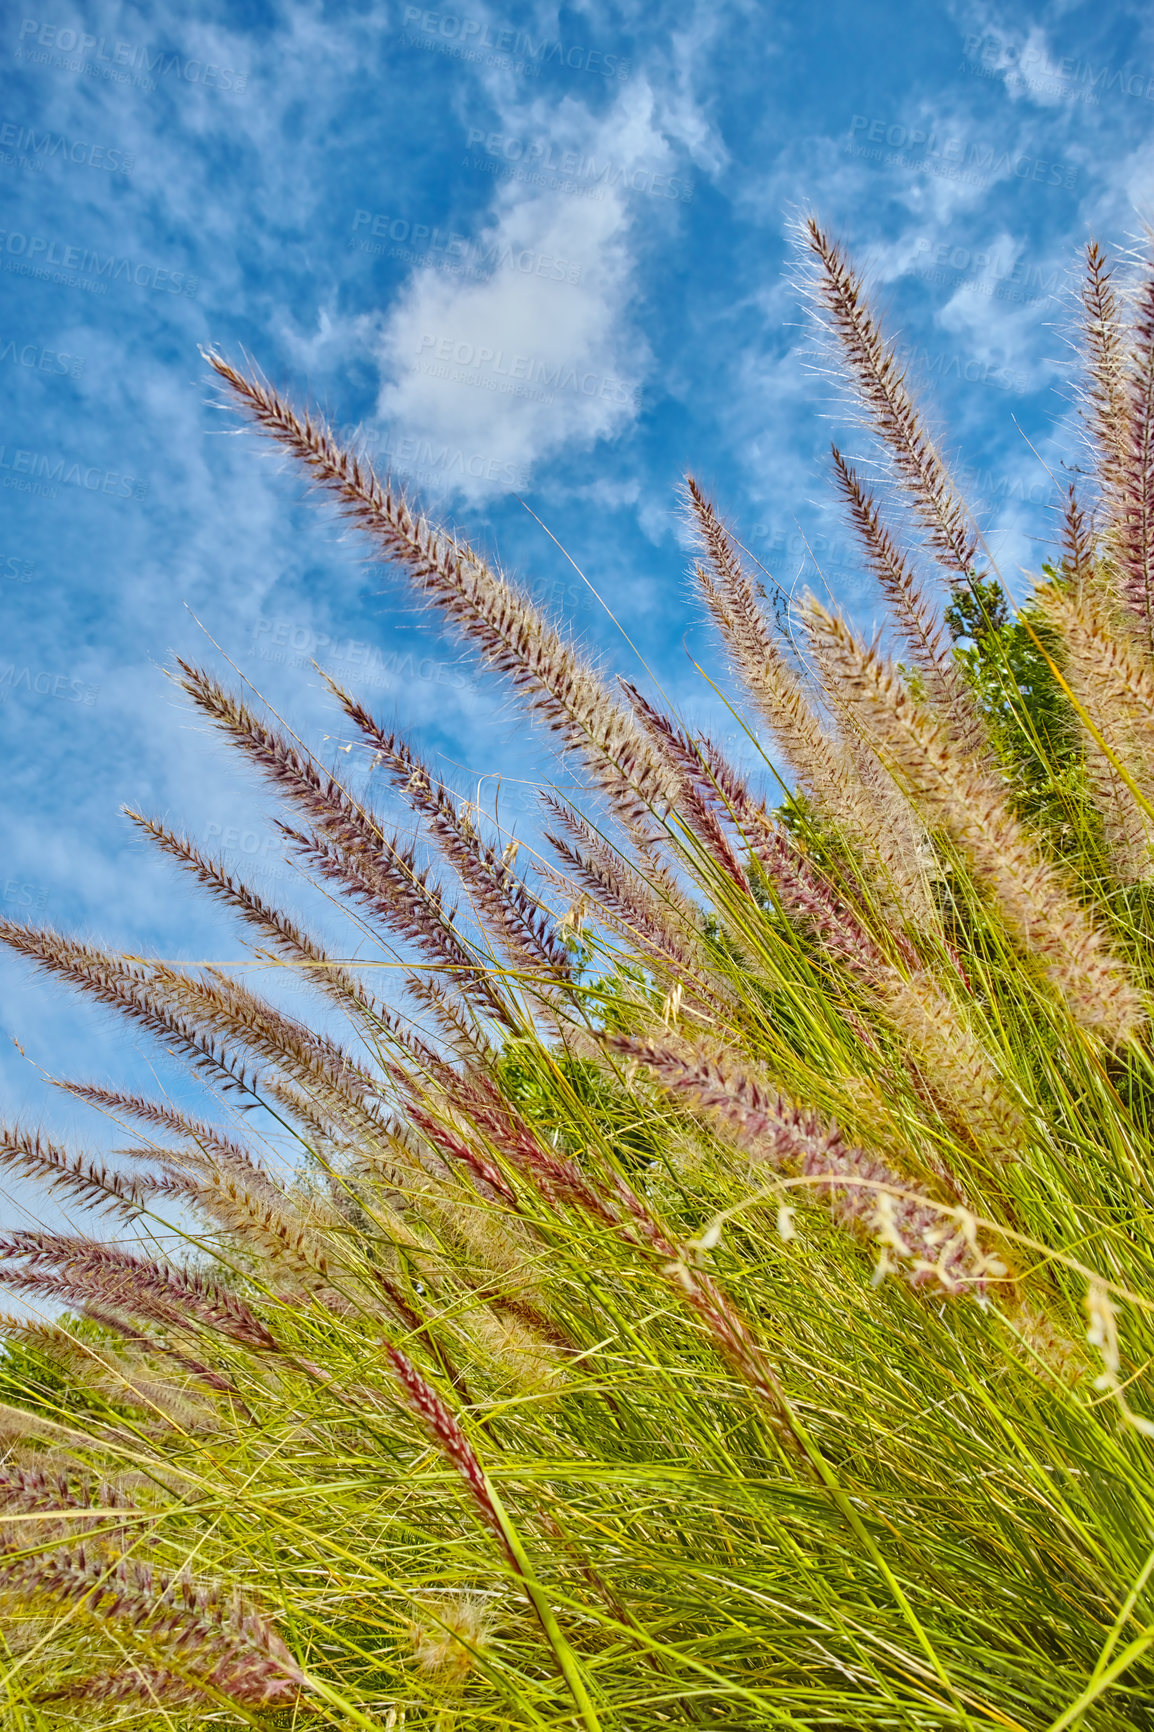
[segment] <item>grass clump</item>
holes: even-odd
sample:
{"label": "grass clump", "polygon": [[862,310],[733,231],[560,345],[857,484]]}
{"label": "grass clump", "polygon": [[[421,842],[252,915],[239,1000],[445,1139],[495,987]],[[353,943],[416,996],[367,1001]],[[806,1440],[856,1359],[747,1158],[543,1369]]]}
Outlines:
{"label": "grass clump", "polygon": [[[285,802],[284,845],[348,915],[339,953],[165,823],[133,813],[150,838],[241,919],[259,965],[287,970],[315,994],[317,1016],[290,1014],[243,970],[152,962],[8,922],[5,942],[183,1055],[215,1095],[206,1115],[110,1087],[62,1082],[132,1139],[115,1167],[13,1128],[3,1159],[119,1225],[112,1234],[8,1233],[0,1246],[0,1281],[56,1320],[10,1322],[1,1386],[0,1557],[8,1725],[61,1725],[639,1729],[672,1726],[1060,1731],[1154,1727],[1154,1259],[1148,902],[1154,867],[1154,454],[1154,277],[1123,307],[1095,247],[1084,290],[1087,412],[1098,475],[1093,501],[1067,500],[1062,548],[1015,616],[845,255],[811,223],[812,299],[890,471],[886,506],[835,447],[835,476],[891,615],[899,661],[811,599],[792,644],[766,612],[738,545],[696,483],[686,485],[700,592],[745,697],[750,734],[794,784],[775,810],[713,743],[597,669],[522,593],[257,378],[210,357],[228,393],[516,689],[589,788],[587,807],[546,796],[547,859],[521,850],[335,683],[332,698],[424,834],[417,846],[260,709],[182,663],[185,692]],[[385,1003],[374,962],[400,957],[406,995]]]}

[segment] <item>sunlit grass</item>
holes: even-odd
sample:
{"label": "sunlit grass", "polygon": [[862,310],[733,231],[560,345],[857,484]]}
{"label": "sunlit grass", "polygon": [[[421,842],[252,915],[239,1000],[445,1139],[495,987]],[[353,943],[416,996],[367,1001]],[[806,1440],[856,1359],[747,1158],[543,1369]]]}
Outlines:
{"label": "sunlit grass", "polygon": [[[777,634],[723,524],[691,483],[702,592],[747,703],[750,748],[797,782],[783,816],[709,744],[603,677],[480,557],[439,532],[261,381],[213,364],[248,416],[292,453],[550,726],[591,787],[587,812],[548,806],[554,864],[509,840],[336,687],[333,696],[433,845],[437,869],[263,714],[189,667],[184,689],[286,801],[286,845],[348,913],[347,941],[326,945],[163,824],[137,820],[243,923],[256,959],[316,989],[315,1026],[262,995],[260,972],[142,962],[7,924],[6,942],[163,1041],[217,1096],[203,1118],[107,1088],[67,1084],[133,1140],[108,1167],[13,1130],[5,1160],[120,1225],[87,1238],[12,1233],[0,1245],[0,1279],[55,1322],[11,1322],[1,1380],[5,1726],[233,1726],[637,1729],[676,1726],[1056,1732],[1154,1727],[1154,1262],[1150,1023],[1154,674],[1141,561],[1153,571],[1154,284],[1122,307],[1094,249],[1085,291],[1089,424],[1100,466],[1094,530],[1072,498],[1045,592],[1012,614],[844,257],[814,227],[815,302],[898,482],[893,528],[843,464],[842,485],[901,642],[901,669],[813,607],[790,645]],[[942,634],[935,581],[960,649]]]}

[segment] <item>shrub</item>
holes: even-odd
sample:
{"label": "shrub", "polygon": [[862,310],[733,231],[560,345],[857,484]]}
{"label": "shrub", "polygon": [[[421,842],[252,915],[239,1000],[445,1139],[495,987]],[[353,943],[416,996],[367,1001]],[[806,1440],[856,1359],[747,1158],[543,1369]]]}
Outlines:
{"label": "shrub", "polygon": [[[285,847],[348,912],[342,956],[178,832],[135,812],[144,833],[243,921],[255,957],[316,993],[317,1017],[292,1015],[239,970],[135,960],[55,932],[5,925],[9,945],[181,1053],[215,1093],[209,1117],[93,1083],[62,1083],[136,1139],[116,1168],[15,1129],[3,1141],[7,1164],[124,1224],[115,1238],[13,1231],[0,1245],[0,1282],[63,1311],[54,1323],[9,1322],[2,1554],[10,1722],[337,1726],[1113,1729],[1154,1725],[1151,1059],[1148,905],[1154,861],[1154,275],[1124,309],[1098,248],[1088,251],[1084,329],[1094,500],[1067,499],[1062,550],[1015,616],[844,253],[810,223],[813,303],[889,466],[888,505],[835,447],[833,470],[900,643],[900,664],[810,598],[793,645],[765,612],[736,540],[692,479],[684,497],[700,548],[694,578],[748,703],[749,728],[796,783],[777,813],[715,745],[601,672],[511,584],[257,378],[209,357],[226,390],[513,687],[589,785],[589,809],[545,795],[552,864],[518,847],[332,681],[333,700],[422,828],[431,857],[390,829],[359,790],[204,670],[181,663],[185,692],[286,803]],[[401,957],[405,997],[384,1003],[374,963]],[[177,1230],[187,1252],[167,1257],[147,1237]],[[287,1177],[275,1158],[289,1134],[300,1154]]]}

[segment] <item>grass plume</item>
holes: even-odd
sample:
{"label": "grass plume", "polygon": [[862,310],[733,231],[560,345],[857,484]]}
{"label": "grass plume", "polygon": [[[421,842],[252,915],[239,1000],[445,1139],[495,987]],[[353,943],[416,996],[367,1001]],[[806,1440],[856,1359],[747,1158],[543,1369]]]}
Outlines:
{"label": "grass plume", "polygon": [[[230,966],[153,960],[4,921],[0,940],[183,1060],[189,1073],[162,1099],[102,1080],[58,1082],[120,1145],[78,1154],[36,1129],[4,1131],[0,1163],[93,1222],[0,1236],[0,1283],[33,1314],[6,1319],[0,1363],[0,1591],[5,1613],[4,1725],[190,1731],[209,1722],[336,1731],[714,1727],[873,1732],[1140,1732],[1154,1698],[1154,1227],[1150,803],[1154,798],[1154,669],[1149,648],[1150,288],[1124,302],[1100,248],[1088,253],[1083,336],[1094,477],[1061,500],[1062,540],[1019,613],[975,563],[979,537],[851,262],[815,221],[805,231],[814,304],[895,485],[876,488],[833,446],[833,478],[908,664],[903,673],[831,606],[774,619],[730,529],[694,479],[685,484],[697,589],[737,684],[731,707],[789,792],[785,801],[637,682],[611,683],[522,592],[266,383],[212,354],[215,377],[247,421],[289,455],[543,725],[592,800],[543,793],[543,835],[514,842],[407,739],[330,680],[330,696],[420,830],[406,840],[316,755],[206,670],[180,664],[183,690],[281,803],[276,831],[329,904],[324,938],[166,823],[129,812],[143,838],[240,925],[253,963],[310,990],[314,1021]],[[960,618],[976,627],[969,651],[947,640]]]}

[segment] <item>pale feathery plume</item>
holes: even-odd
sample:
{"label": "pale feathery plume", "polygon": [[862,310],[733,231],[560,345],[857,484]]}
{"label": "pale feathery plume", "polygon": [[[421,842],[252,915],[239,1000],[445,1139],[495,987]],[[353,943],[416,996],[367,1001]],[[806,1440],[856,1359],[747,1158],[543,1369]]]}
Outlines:
{"label": "pale feathery plume", "polygon": [[756,586],[743,567],[735,544],[693,476],[686,476],[686,497],[693,526],[707,564],[696,563],[694,571],[708,608],[733,663],[791,769],[815,798],[837,813],[852,792],[853,776],[836,741],[827,733],[814,712],[797,671],[787,659],[758,602]]}
{"label": "pale feathery plume", "polygon": [[1075,487],[1072,482],[1069,487],[1063,514],[1063,562],[1070,581],[1076,590],[1083,591],[1097,583],[1098,579],[1097,545],[1093,527],[1078,499]]}
{"label": "pale feathery plume", "polygon": [[[197,1336],[198,1315],[190,1310],[180,1317],[167,1310],[162,1313],[156,1310],[147,1294],[142,1298],[139,1289],[130,1294],[118,1271],[110,1274],[93,1260],[82,1274],[74,1269],[59,1273],[46,1264],[20,1269],[11,1260],[13,1252],[0,1240],[0,1283],[19,1293],[53,1301],[82,1318],[124,1338],[131,1343],[141,1337],[141,1322],[181,1331],[184,1336]],[[218,1330],[222,1346],[226,1337]]]}
{"label": "pale feathery plume", "polygon": [[864,550],[868,566],[876,578],[925,687],[930,703],[951,722],[960,746],[967,751],[981,751],[985,735],[983,723],[918,577],[881,517],[879,506],[835,444],[831,448],[837,481]]}
{"label": "pale feathery plume", "polygon": [[[468,1309],[481,1304],[512,1312],[537,1333],[563,1345],[556,1329],[524,1295],[527,1286],[538,1289],[533,1270],[541,1245],[508,1178],[491,1156],[485,1135],[476,1129],[463,1105],[462,1088],[467,1096],[470,1085],[457,1077],[454,1093],[413,1108],[411,1133],[418,1132],[464,1175],[474,1195],[472,1201],[444,1184],[422,1203],[422,1214],[433,1224],[441,1243],[446,1237],[463,1249],[469,1260]],[[439,1315],[446,1317],[466,1295],[463,1288],[451,1299],[442,1298]],[[476,1207],[477,1195],[488,1207]],[[510,1293],[509,1286],[516,1288],[520,1298]]]}
{"label": "pale feathery plume", "polygon": [[206,1695],[218,1692],[233,1702],[250,1708],[291,1706],[301,1693],[297,1682],[265,1667],[254,1666],[247,1656],[238,1661],[220,1661],[198,1686],[191,1678],[161,1666],[142,1667],[134,1665],[77,1679],[52,1691],[37,1692],[36,1701],[47,1703],[75,1700],[92,1705],[155,1704],[164,1709],[196,1704],[206,1708]]}
{"label": "pale feathery plume", "polygon": [[412,1073],[434,1080],[442,1076],[446,1061],[442,1054],[426,1040],[414,1024],[412,1018],[372,998],[374,1024],[384,1033],[406,1062]]}
{"label": "pale feathery plume", "polygon": [[[159,1437],[175,1432],[208,1437],[220,1434],[222,1416],[219,1405],[211,1399],[209,1379],[199,1376],[195,1361],[188,1356],[154,1351],[147,1360],[132,1343],[128,1352],[91,1359],[84,1375],[77,1379],[78,1386],[93,1392],[102,1406],[107,1403],[133,1406],[141,1416],[137,1423],[152,1436]],[[182,1361],[179,1378],[174,1377],[171,1367]],[[90,1323],[99,1321],[85,1310],[82,1314]],[[207,1385],[200,1389],[190,1383],[190,1377]],[[151,1363],[168,1359],[171,1365]]]}
{"label": "pale feathery plume", "polygon": [[699,564],[694,568],[707,603],[737,670],[785,757],[807,791],[853,849],[859,867],[878,888],[882,896],[914,924],[936,924],[922,858],[909,820],[895,822],[891,796],[877,804],[878,787],[864,784],[859,767],[846,744],[827,733],[815,715],[798,674],[786,658],[759,605],[753,583],[742,566],[735,544],[692,477],[686,478],[687,499],[711,570]]}
{"label": "pale feathery plume", "polygon": [[563,943],[556,937],[553,918],[504,856],[481,838],[469,815],[462,815],[461,804],[398,734],[386,732],[358,701],[330,679],[326,681],[348,716],[373,750],[375,763],[383,766],[395,786],[424,821],[449,864],[456,870],[486,933],[499,944],[514,967],[524,970],[531,978],[542,973],[566,981],[571,975],[571,959]]}
{"label": "pale feathery plume", "polygon": [[196,977],[162,964],[151,964],[151,986],[158,999],[284,1072],[328,1112],[354,1130],[363,1128],[371,1134],[381,1124],[376,1105],[386,1086],[342,1049],[336,1041],[293,1018],[212,965]]}
{"label": "pale feathery plume", "polygon": [[414,852],[395,837],[390,839],[388,855],[374,859],[349,853],[345,844],[322,835],[302,833],[280,822],[277,826],[288,842],[319,875],[333,882],[387,929],[414,943],[435,969],[448,975],[473,1003],[512,1032],[520,1027],[515,1009],[498,984],[502,974],[483,953],[465,940],[456,926],[456,908],[446,909],[441,890],[431,882],[429,871],[418,865]]}
{"label": "pale feathery plume", "polygon": [[657,749],[680,780],[681,797],[676,815],[684,822],[718,867],[729,877],[740,892],[749,894],[748,879],[702,787],[703,780],[708,786],[708,772],[694,741],[666,715],[649,702],[633,683],[622,678],[619,682],[634,713]]}
{"label": "pale feathery plume", "polygon": [[[199,1183],[176,1175],[169,1192],[213,1217],[224,1229],[253,1243],[263,1252],[268,1265],[283,1273],[289,1283],[289,1291],[278,1285],[277,1300],[295,1305],[302,1299],[314,1302],[334,1317],[381,1316],[377,1293],[385,1294],[389,1314],[408,1331],[419,1331],[426,1323],[379,1266],[370,1259],[361,1270],[340,1269],[339,1273],[333,1269],[324,1243],[311,1224],[246,1193],[242,1187],[225,1175],[209,1176]],[[387,1221],[391,1244],[404,1243],[415,1252],[424,1248],[419,1237],[409,1231],[394,1210]]]}
{"label": "pale feathery plume", "polygon": [[[907,977],[891,966],[879,977],[875,989],[881,1014],[896,1032],[926,1086],[932,1104],[981,1155],[1003,1164],[1016,1159],[1027,1137],[1027,1123],[1009,1093],[1005,1081],[961,1006],[944,991],[928,970],[921,969]],[[959,1182],[940,1159],[933,1160],[934,1172],[960,1196]]]}
{"label": "pale feathery plume", "polygon": [[579,1352],[579,1343],[523,1298],[504,1292],[500,1281],[487,1281],[477,1290],[484,1307],[470,1310],[467,1318],[471,1346],[479,1348],[521,1387],[529,1391],[562,1387],[565,1357]]}
{"label": "pale feathery plume", "polygon": [[[827,694],[828,707],[837,720],[846,758],[853,768],[858,786],[869,802],[870,832],[853,836],[868,885],[875,891],[890,925],[907,925],[917,931],[939,933],[941,923],[932,888],[933,878],[939,875],[937,860],[922,820],[881,760],[855,709],[853,695],[829,674],[822,641],[810,635],[810,654]],[[872,841],[874,860],[863,851]]]}
{"label": "pale feathery plume", "polygon": [[111,1512],[140,1513],[138,1504],[118,1486],[104,1481],[89,1485],[78,1482],[73,1474],[60,1469],[55,1471],[5,1462],[0,1468],[0,1520],[7,1514],[44,1512],[47,1516],[63,1509],[90,1514],[93,1521],[106,1520]]}
{"label": "pale feathery plume", "polygon": [[[255,1422],[255,1415],[243,1398],[235,1383],[217,1367],[209,1365],[167,1336],[158,1337],[141,1330],[120,1314],[108,1310],[93,1302],[85,1302],[81,1314],[88,1320],[122,1337],[125,1341],[156,1359],[170,1362],[213,1394],[224,1396],[241,1417],[251,1423]],[[219,1424],[214,1415],[210,1429],[217,1429]]]}
{"label": "pale feathery plume", "polygon": [[66,937],[48,928],[36,929],[0,918],[0,941],[96,1000],[127,1015],[169,1047],[179,1049],[197,1069],[213,1073],[224,1090],[240,1090],[258,1100],[255,1076],[238,1055],[228,1052],[211,1032],[162,1003],[152,988],[152,970],[96,947]]}
{"label": "pale feathery plume", "polygon": [[251,1161],[250,1153],[218,1127],[196,1118],[162,1102],[126,1091],[61,1079],[53,1079],[55,1087],[115,1117],[122,1116],[168,1131],[176,1132],[208,1150],[218,1148],[240,1161]]}
{"label": "pale feathery plume", "polygon": [[259,1099],[262,1105],[285,1125],[315,1157],[330,1164],[338,1152],[348,1148],[352,1142],[347,1125],[323,1108],[322,1104],[282,1077],[266,1073],[261,1079]]}
{"label": "pale feathery plume", "polygon": [[1061,635],[1065,651],[1064,675],[1079,709],[1088,780],[1101,816],[1113,870],[1122,882],[1135,883],[1154,873],[1154,820],[1142,809],[1123,770],[1148,798],[1154,795],[1154,664],[1132,633],[1116,630],[1114,611],[1094,584],[1070,587],[1048,585],[1036,591],[1035,602]]}
{"label": "pale feathery plume", "polygon": [[239,1700],[269,1704],[294,1700],[304,1685],[305,1677],[269,1621],[224,1588],[183,1575],[167,1574],[132,1556],[111,1560],[97,1548],[81,1544],[37,1555],[0,1552],[0,1588],[29,1600],[82,1607],[89,1615],[125,1623],[167,1650],[173,1664]]}
{"label": "pale feathery plume", "polygon": [[[231,1381],[221,1373],[180,1349],[171,1341],[156,1337],[119,1314],[102,1310],[99,1304],[85,1302],[83,1315],[127,1344],[145,1364],[151,1359],[168,1360],[215,1392],[228,1395],[244,1413],[248,1412]],[[82,1375],[83,1368],[91,1362],[94,1350],[90,1344],[82,1342],[58,1325],[0,1316],[0,1326],[7,1337],[27,1340],[53,1360],[63,1363],[70,1376]]]}
{"label": "pale feathery plume", "polygon": [[551,876],[559,892],[574,898],[582,922],[589,916],[641,953],[659,980],[683,987],[686,1007],[707,1018],[732,1004],[732,996],[716,970],[710,970],[694,931],[682,913],[681,897],[667,897],[661,873],[650,870],[643,876],[583,818],[563,802],[544,795],[543,804],[574,839],[572,843],[550,830],[544,834],[566,871]]}
{"label": "pale feathery plume", "polygon": [[895,670],[855,639],[845,623],[811,600],[808,611],[812,631],[824,636],[830,669],[854,694],[863,721],[929,824],[946,829],[1023,949],[1039,958],[1078,1024],[1115,1043],[1134,1037],[1146,1019],[1144,1004],[1124,965],[1111,953],[1104,934],[1071,894],[1060,874],[1042,858],[1019,819],[1011,812],[1003,783],[960,754],[946,727],[915,702]]}
{"label": "pale feathery plume", "polygon": [[1090,429],[1108,510],[1117,486],[1127,445],[1130,407],[1127,389],[1128,356],[1122,311],[1106,256],[1093,238],[1086,247],[1086,267],[1081,290],[1082,313],[1081,326],[1088,364],[1085,391]]}
{"label": "pale feathery plume", "polygon": [[852,694],[829,674],[822,642],[811,635],[809,647],[830,713],[837,719],[843,756],[853,775],[858,798],[850,809],[850,824],[843,823],[843,833],[859,855],[855,864],[865,871],[867,882],[877,893],[892,925],[904,924],[923,931],[936,931],[941,926],[930,883],[937,864],[923,823],[879,759],[874,745],[855,712]]}
{"label": "pale feathery plume", "polygon": [[[701,906],[688,892],[683,883],[664,856],[668,839],[668,830],[665,824],[659,827],[651,821],[637,822],[622,826],[624,833],[623,840],[633,849],[635,869],[639,877],[649,888],[653,896],[686,935],[692,934],[695,940],[701,931]],[[543,802],[548,809],[548,796],[541,796]],[[587,829],[593,829],[592,823],[587,823]],[[624,847],[617,852],[624,856]]]}
{"label": "pale feathery plume", "polygon": [[286,1271],[296,1288],[338,1315],[352,1309],[349,1298],[332,1285],[328,1255],[315,1227],[302,1220],[282,1193],[273,1199],[263,1190],[251,1189],[240,1174],[214,1166],[210,1159],[190,1160],[190,1151],[150,1148],[123,1150],[128,1155],[160,1163],[160,1174],[141,1182],[150,1199],[168,1199],[183,1203],[227,1232],[253,1245],[263,1255],[267,1268]]}
{"label": "pale feathery plume", "polygon": [[299,976],[336,1001],[363,1028],[367,1026],[374,1034],[383,1030],[395,1038],[393,1012],[369,993],[352,970],[330,957],[316,940],[285,913],[267,901],[217,859],[205,855],[190,839],[173,831],[158,820],[147,817],[128,807],[124,812],[164,851],[187,868],[210,893],[239,912],[270,939],[278,952],[294,962],[304,964]]}
{"label": "pale feathery plume", "polygon": [[[294,1114],[320,1135],[329,1135],[334,1121],[346,1135],[376,1136],[382,1132],[382,1122],[372,1103],[382,1095],[383,1086],[330,1040],[309,1030],[212,968],[205,979],[195,979],[165,965],[139,965],[76,945],[65,946],[50,934],[51,943],[39,945],[47,965],[64,972],[61,953],[68,966],[68,976],[98,997],[123,1009],[169,1040],[176,1032],[195,1055],[205,1054],[231,1081],[239,1078],[258,1101],[262,1094],[288,1101]],[[222,1032],[234,1043],[278,1065],[306,1087],[307,1096],[288,1092],[271,1071],[260,1077],[259,1091],[250,1071],[221,1038]],[[32,939],[46,936],[24,933],[26,954]]]}
{"label": "pale feathery plume", "polygon": [[35,1132],[27,1132],[0,1124],[0,1165],[30,1178],[42,1181],[50,1192],[75,1198],[98,1213],[111,1211],[126,1220],[134,1221],[147,1206],[146,1188],[138,1179],[109,1168],[102,1161],[60,1148]]}
{"label": "pale feathery plume", "polygon": [[1125,385],[1126,413],[1122,426],[1116,476],[1111,489],[1111,523],[1107,538],[1112,560],[1118,571],[1118,592],[1137,622],[1139,636],[1145,648],[1154,655],[1154,265],[1150,265],[1138,296],[1132,328]]}
{"label": "pale feathery plume", "polygon": [[[349,1201],[342,1187],[342,1175],[331,1172],[327,1200],[299,1187],[292,1194],[242,1147],[175,1112],[164,1112],[161,1121],[191,1137],[183,1147],[151,1145],[119,1151],[130,1157],[158,1163],[164,1176],[153,1183],[151,1195],[177,1196],[200,1208],[224,1227],[255,1239],[270,1257],[284,1261],[295,1273],[309,1282],[339,1309],[344,1304],[327,1285],[329,1272],[324,1234],[341,1230],[346,1218],[341,1208]],[[393,1142],[388,1121],[381,1123],[379,1141]]]}
{"label": "pale feathery plume", "polygon": [[[772,882],[783,892],[783,906],[826,943],[834,954],[863,979],[876,975],[893,957],[909,974],[923,967],[919,953],[899,925],[888,924],[883,927],[885,951],[867,929],[865,912],[847,889],[819,871],[802,846],[767,809],[763,801],[752,794],[745,779],[704,735],[698,743],[709,769],[715,793],[746,847],[750,849]],[[948,945],[947,952],[965,987],[971,989],[958,956]]]}
{"label": "pale feathery plume", "polygon": [[[453,993],[447,986],[432,976],[412,975],[406,977],[405,986],[408,994],[429,1012],[440,1033],[456,1056],[482,1069],[488,1068],[497,1057],[497,1050],[485,1037],[471,1015],[466,1001]],[[437,1073],[440,1080],[444,1080],[445,1067],[442,1063]]]}
{"label": "pale feathery plume", "polygon": [[482,652],[486,665],[508,676],[566,748],[583,758],[593,781],[621,816],[671,805],[674,793],[662,765],[627,712],[622,709],[590,662],[547,621],[531,600],[467,546],[434,527],[362,459],[342,449],[323,422],[300,418],[264,379],[240,374],[215,352],[205,357],[254,424],[298,458],[315,482],[335,499],[344,513],[377,541],[388,557],[406,568],[419,591]]}
{"label": "pale feathery plume", "polygon": [[956,580],[965,580],[973,568],[978,543],[966,510],[905,383],[906,372],[891,342],[885,339],[867,304],[862,277],[853,269],[843,249],[829,238],[814,218],[804,224],[804,240],[818,264],[812,292],[822,311],[815,315],[836,340],[855,385],[856,394],[874,430],[886,450],[914,514],[926,533],[928,546]]}
{"label": "pale feathery plume", "polygon": [[165,1149],[166,1158],[199,1166],[209,1165],[234,1174],[250,1189],[259,1192],[271,1200],[283,1195],[278,1183],[245,1146],[220,1128],[164,1103],[126,1091],[54,1078],[54,1086],[102,1111],[115,1120],[126,1118],[158,1130],[178,1134],[190,1147],[179,1151]]}
{"label": "pale feathery plume", "polygon": [[[865,984],[888,1022],[903,1036],[930,1089],[935,1103],[970,1140],[1002,1157],[1021,1140],[1023,1124],[982,1047],[957,1005],[949,998],[898,931],[887,934],[905,966],[905,973],[877,947],[851,909],[811,867],[793,842],[750,795],[742,777],[707,738],[691,743],[679,738],[684,775],[696,766],[697,806],[711,811],[711,803],[722,808],[766,871],[789,917],[819,938],[827,952]],[[956,1180],[937,1162],[933,1170],[956,1190]]]}
{"label": "pale feathery plume", "polygon": [[860,1228],[883,1245],[884,1267],[893,1267],[892,1251],[911,1285],[934,1283],[947,1293],[983,1292],[990,1277],[1006,1274],[1005,1265],[981,1249],[960,1218],[965,1212],[940,1205],[917,1191],[907,1178],[864,1150],[847,1144],[835,1124],[824,1124],[816,1113],[800,1107],[756,1079],[703,1052],[687,1053],[626,1037],[613,1037],[611,1045],[646,1066],[667,1090],[688,1097],[720,1118],[739,1146],[778,1169],[810,1180],[816,1192],[826,1194],[833,1217],[843,1226]]}
{"label": "pale feathery plume", "polygon": [[[113,1444],[127,1440],[128,1434],[109,1424],[94,1430],[90,1415],[81,1416],[78,1422],[70,1415],[68,1422],[48,1417],[48,1413],[0,1399],[0,1446],[7,1456],[14,1450],[25,1459],[43,1460],[43,1452],[61,1449],[85,1453],[95,1444]],[[4,1377],[4,1394],[17,1394],[10,1377]]]}
{"label": "pale feathery plume", "polygon": [[410,1638],[416,1663],[422,1671],[436,1675],[448,1675],[456,1682],[464,1678],[471,1670],[476,1652],[484,1647],[494,1623],[493,1607],[480,1595],[455,1592],[437,1599],[420,1601],[421,1618],[410,1625]]}
{"label": "pale feathery plume", "polygon": [[[298,1025],[229,981],[193,982],[171,969],[146,967],[58,936],[0,923],[0,937],[107,1003],[125,1011],[167,1041],[177,1040],[201,1066],[208,1059],[229,1084],[240,1084],[259,1101],[264,1094],[278,1100],[321,1143],[334,1136],[333,1115],[347,1137],[350,1124],[361,1137],[385,1136],[384,1122],[365,1105],[364,1094],[378,1095],[381,1086],[325,1039]],[[246,1183],[268,1187],[270,1179],[241,1146],[210,1126],[138,1097],[79,1084],[59,1085],[92,1104],[185,1134],[220,1163],[243,1170]],[[237,1038],[290,1064],[323,1098],[319,1104],[330,1116],[318,1117],[316,1102],[270,1074],[260,1078],[260,1095],[250,1071],[204,1025],[214,1020]],[[174,997],[195,1003],[203,1017],[185,1015],[170,1002]]]}
{"label": "pale feathery plume", "polygon": [[[93,1392],[102,1403],[132,1404],[154,1420],[190,1431],[216,1430],[220,1417],[201,1391],[188,1388],[188,1372],[203,1382],[203,1366],[183,1355],[166,1351],[147,1334],[121,1319],[111,1329],[125,1349],[117,1352],[108,1345],[81,1338],[57,1324],[26,1321],[13,1327],[14,1320],[4,1320],[5,1337],[20,1339],[62,1371],[69,1386],[82,1394]],[[179,1363],[182,1374],[178,1384],[156,1362],[159,1358]],[[88,1321],[105,1323],[83,1308]],[[220,1380],[212,1379],[209,1387],[222,1387]]]}
{"label": "pale feathery plume", "polygon": [[666,970],[694,972],[695,936],[693,917],[683,897],[669,881],[659,876],[656,882],[644,876],[568,802],[547,794],[540,796],[547,813],[574,839],[577,849],[555,834],[546,833],[547,840],[579,880],[579,889],[592,897],[612,925],[634,943],[639,943],[655,963]]}
{"label": "pale feathery plume", "polygon": [[182,683],[191,697],[262,771],[274,786],[308,814],[318,833],[307,836],[280,822],[277,827],[288,842],[322,873],[360,900],[387,928],[415,944],[436,967],[452,969],[500,1020],[512,1025],[510,1013],[472,950],[455,930],[455,913],[416,861],[412,851],[387,834],[371,813],[356,803],[338,782],[205,673],[181,661]]}
{"label": "pale feathery plume", "polygon": [[[412,1102],[422,1097],[416,1087],[404,1106],[405,1122],[391,1114],[353,1136],[319,1112],[305,1095],[281,1079],[267,1078],[262,1081],[262,1093],[278,1103],[303,1134],[302,1139],[336,1186],[334,1206],[340,1208],[345,1181],[352,1182],[358,1173],[385,1180],[390,1188],[387,1210],[387,1235],[391,1240],[417,1247],[419,1243],[405,1217],[415,1201],[424,1198],[430,1185],[442,1182],[451,1170],[429,1145],[411,1133],[408,1123],[413,1111]],[[441,1075],[452,1068],[442,1063]],[[386,1205],[382,1203],[376,1209],[378,1216]]]}

